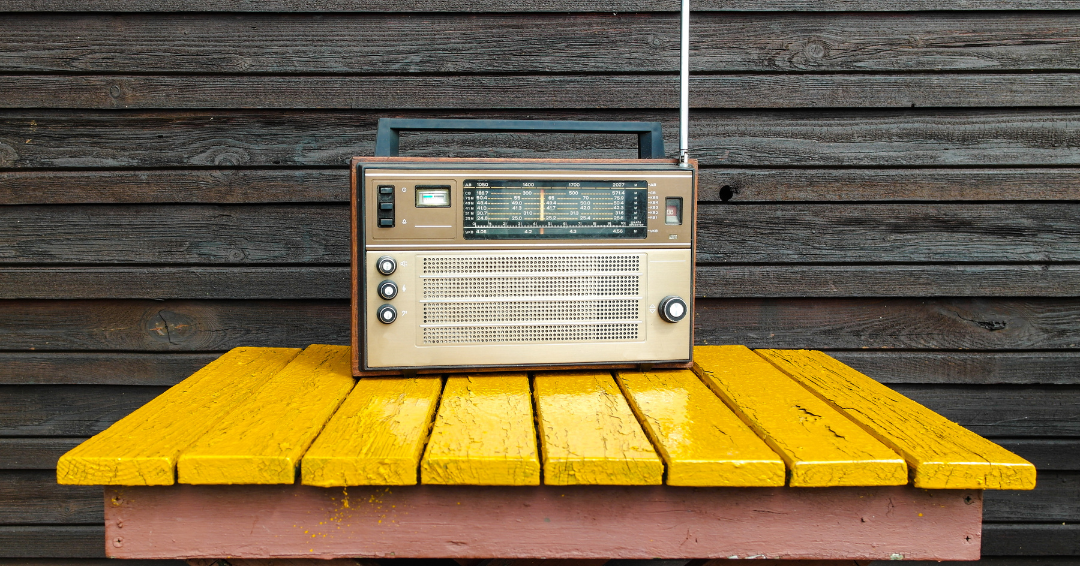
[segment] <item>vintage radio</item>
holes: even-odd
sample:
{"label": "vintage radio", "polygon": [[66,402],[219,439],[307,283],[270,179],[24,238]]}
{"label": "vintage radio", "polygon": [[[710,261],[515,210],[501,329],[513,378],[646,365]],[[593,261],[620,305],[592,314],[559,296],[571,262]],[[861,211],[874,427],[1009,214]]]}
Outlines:
{"label": "vintage radio", "polygon": [[[352,160],[352,248],[353,362],[356,375],[408,375],[458,369],[565,369],[575,367],[689,367],[692,353],[696,167],[650,156],[663,154],[659,123],[433,120],[381,120],[376,156]],[[638,132],[640,159],[602,160],[570,159],[479,159],[386,157],[397,153],[398,130],[513,130]]]}

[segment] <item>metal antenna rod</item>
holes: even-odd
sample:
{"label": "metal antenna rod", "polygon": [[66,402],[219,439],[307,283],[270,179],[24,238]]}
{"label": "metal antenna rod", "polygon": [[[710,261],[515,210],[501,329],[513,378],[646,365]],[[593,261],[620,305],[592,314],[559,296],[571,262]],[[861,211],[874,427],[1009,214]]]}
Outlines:
{"label": "metal antenna rod", "polygon": [[681,48],[680,117],[679,165],[684,168],[689,166],[688,146],[689,82],[689,35],[690,15],[689,0],[681,0]]}

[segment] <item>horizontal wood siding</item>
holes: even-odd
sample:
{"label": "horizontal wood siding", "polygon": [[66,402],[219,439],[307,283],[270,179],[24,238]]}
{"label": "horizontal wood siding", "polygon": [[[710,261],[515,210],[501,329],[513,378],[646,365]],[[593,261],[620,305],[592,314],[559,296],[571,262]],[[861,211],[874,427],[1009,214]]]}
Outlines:
{"label": "horizontal wood siding", "polygon": [[[348,159],[373,153],[376,123],[381,116],[662,121],[670,156],[677,145],[678,7],[674,0],[571,2],[430,0],[406,1],[276,0],[225,4],[203,0],[0,0],[0,408],[0,566],[40,557],[65,566],[101,566],[105,544],[100,490],[56,485],[53,472],[58,456],[235,346],[299,346],[349,343]],[[1034,492],[986,492],[983,561],[992,566],[1080,566],[1080,4],[1074,0],[913,0],[702,0],[693,4],[690,148],[701,163],[696,337],[699,343],[820,349],[1037,464],[1040,479]],[[402,153],[415,156],[634,157],[633,136],[414,133],[402,136]]]}

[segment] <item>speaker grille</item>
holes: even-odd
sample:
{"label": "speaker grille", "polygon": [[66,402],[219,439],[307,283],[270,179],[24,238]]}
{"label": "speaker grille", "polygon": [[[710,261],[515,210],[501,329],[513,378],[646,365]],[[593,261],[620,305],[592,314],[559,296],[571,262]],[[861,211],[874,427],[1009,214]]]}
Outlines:
{"label": "speaker grille", "polygon": [[510,255],[446,255],[421,257],[421,281],[423,344],[535,343],[615,341],[642,340],[641,305],[643,290],[642,256],[638,254],[524,254]]}

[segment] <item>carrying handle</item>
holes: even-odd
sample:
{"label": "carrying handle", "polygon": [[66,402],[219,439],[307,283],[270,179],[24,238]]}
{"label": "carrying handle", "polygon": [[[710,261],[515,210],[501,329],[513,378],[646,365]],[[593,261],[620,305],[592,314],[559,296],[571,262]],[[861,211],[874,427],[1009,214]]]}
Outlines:
{"label": "carrying handle", "polygon": [[638,137],[638,158],[643,159],[658,159],[664,157],[664,145],[660,122],[561,121],[539,120],[489,120],[467,119],[416,119],[382,118],[379,122],[376,142],[375,157],[388,157],[397,156],[399,152],[399,132],[404,131],[480,131],[503,132],[606,133],[612,134],[623,133],[636,133]]}

